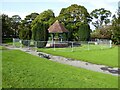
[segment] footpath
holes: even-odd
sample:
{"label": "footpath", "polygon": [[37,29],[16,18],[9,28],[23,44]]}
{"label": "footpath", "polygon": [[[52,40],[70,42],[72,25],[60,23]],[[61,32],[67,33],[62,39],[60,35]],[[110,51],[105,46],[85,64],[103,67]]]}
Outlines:
{"label": "footpath", "polygon": [[43,58],[45,58],[52,61],[59,62],[59,63],[66,64],[77,67],[82,68],[89,70],[103,73],[110,74],[115,76],[119,76],[120,74],[120,68],[115,68],[103,65],[99,65],[90,63],[88,62],[82,61],[74,60],[70,58],[66,58],[61,56],[56,56],[49,54],[41,52],[38,52],[29,48],[15,48],[12,46],[4,45],[5,47],[9,49],[13,49],[20,50],[33,55]]}

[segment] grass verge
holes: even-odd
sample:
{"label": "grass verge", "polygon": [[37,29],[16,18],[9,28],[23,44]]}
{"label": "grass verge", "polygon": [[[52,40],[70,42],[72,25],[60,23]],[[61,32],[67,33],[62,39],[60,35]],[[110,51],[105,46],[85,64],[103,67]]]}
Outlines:
{"label": "grass verge", "polygon": [[2,63],[3,69],[2,68],[3,72],[2,74],[3,76],[2,82],[3,88],[117,88],[118,86],[118,77],[106,74],[104,74],[87,70],[67,65],[61,64],[56,62],[50,61],[46,59],[40,58],[36,56],[34,56],[18,50],[3,50],[3,59]]}

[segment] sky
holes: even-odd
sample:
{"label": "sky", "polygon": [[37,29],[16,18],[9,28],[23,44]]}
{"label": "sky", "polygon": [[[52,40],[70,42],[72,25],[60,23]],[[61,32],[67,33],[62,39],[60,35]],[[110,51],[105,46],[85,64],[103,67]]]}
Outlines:
{"label": "sky", "polygon": [[114,15],[118,8],[118,3],[120,0],[1,0],[0,3],[1,4],[0,6],[0,10],[1,12],[0,13],[4,14],[3,13],[8,15],[10,17],[14,15],[19,15],[23,20],[25,17],[25,16],[30,14],[34,12],[40,13],[44,11],[45,10],[52,9],[55,14],[55,16],[58,16],[60,12],[61,9],[64,8],[65,8],[71,5],[72,4],[76,4],[84,6],[88,11],[90,13],[92,10],[101,8],[105,8],[106,10],[110,10]]}

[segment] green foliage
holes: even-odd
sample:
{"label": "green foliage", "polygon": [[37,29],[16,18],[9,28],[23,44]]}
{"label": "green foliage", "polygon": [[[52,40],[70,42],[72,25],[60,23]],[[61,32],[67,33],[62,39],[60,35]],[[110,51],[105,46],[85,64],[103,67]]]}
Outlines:
{"label": "green foliage", "polygon": [[[22,21],[21,25],[19,25],[19,37],[21,40],[24,40],[24,41],[22,41],[22,44],[28,46],[29,42],[27,40],[30,40],[32,35],[32,33],[31,30],[29,30],[29,28],[25,26],[25,23],[24,20]],[[25,41],[26,40],[26,41]]]}
{"label": "green foliage", "polygon": [[109,23],[110,23],[110,21],[109,17],[110,17],[112,13],[108,10],[103,9],[105,8],[99,8],[101,9],[96,9],[91,12],[91,14],[90,14],[94,21],[92,23],[96,28],[97,29],[101,27],[102,27],[103,24],[106,25]]}
{"label": "green foliage", "polygon": [[[87,13],[87,9],[83,6],[75,4],[72,5],[66,8],[61,9],[61,11],[58,17],[59,21],[64,23],[65,27],[69,30],[69,40],[81,40],[77,37],[79,37],[78,33],[80,29],[80,27],[82,27],[81,24],[83,24],[83,23],[88,26],[88,25],[91,20],[91,18],[88,12]],[[83,40],[87,40],[89,38],[90,34],[88,35],[88,33],[90,31],[90,28],[87,28],[88,29],[86,30],[85,30],[86,28],[83,28],[84,29],[83,34],[84,32],[85,37],[84,38],[86,39],[80,39]],[[87,37],[86,38],[87,35],[89,36]],[[86,31],[88,31],[87,33]]]}
{"label": "green foliage", "polygon": [[14,32],[14,37],[13,35],[14,38],[18,38],[19,29],[18,29],[21,21],[21,17],[18,15],[13,15],[11,18],[11,24],[12,22],[11,27]]}
{"label": "green foliage", "polygon": [[43,42],[48,40],[48,29],[47,31],[48,26],[46,24],[40,23],[38,23],[35,25],[34,26],[32,29],[33,36],[32,34],[32,36],[33,40],[37,41],[37,47],[40,48],[46,46],[46,43],[48,42]]}
{"label": "green foliage", "polygon": [[[3,50],[2,55],[3,55],[2,64],[2,88],[117,88],[118,86],[118,77],[106,74],[95,72],[89,70],[81,69],[83,68],[78,68],[71,66],[62,64],[48,60],[35,56],[31,55],[21,51],[15,50]],[[105,56],[104,54],[103,56]]]}
{"label": "green foliage", "polygon": [[[111,26],[109,25],[110,26],[107,25],[103,26],[103,22],[104,24],[107,19],[108,21],[108,16],[109,18],[111,14],[110,11],[107,11],[103,9],[98,9],[100,10],[97,9],[95,10],[90,14],[94,16],[92,17],[94,17],[98,20],[97,23],[98,21],[96,28],[98,28],[96,30],[91,33],[91,37],[94,38],[99,38],[112,39],[113,43],[118,45],[119,43],[120,45],[120,16],[118,11],[117,15],[118,13],[118,17],[114,16],[116,15],[113,16],[112,25]],[[99,20],[101,22],[98,22]]]}
{"label": "green foliage", "polygon": [[[0,51],[3,50],[9,50],[3,46],[0,46]],[[0,52],[1,57],[2,59],[2,52]]]}
{"label": "green foliage", "polygon": [[120,15],[118,14],[119,15],[116,19],[116,16],[113,20],[112,27],[113,25],[112,30],[113,34],[112,32],[113,36],[112,34],[112,39],[115,45],[116,43],[117,45],[120,44]]}
{"label": "green foliage", "polygon": [[31,31],[26,28],[22,28],[24,29],[19,32],[19,36],[22,41],[22,44],[26,46],[27,46],[31,43],[29,41],[31,38]]}
{"label": "green foliage", "polygon": [[31,14],[26,16],[24,20],[22,20],[20,25],[19,26],[19,32],[20,30],[19,35],[20,39],[25,40],[30,40],[32,35],[31,29],[31,25],[32,21],[36,18],[38,14],[36,13],[31,13]]}
{"label": "green foliage", "polygon": [[2,38],[2,42],[5,43],[11,43],[13,40],[13,38]]}
{"label": "green foliage", "polygon": [[45,46],[47,42],[39,42],[42,41],[47,41],[48,39],[48,29],[50,25],[51,25],[54,20],[55,17],[53,11],[52,10],[49,10],[45,11],[39,14],[35,19],[34,21],[33,19],[32,26],[32,39],[36,41],[37,41],[37,46],[38,48],[45,47]]}
{"label": "green foliage", "polygon": [[23,30],[20,30],[19,35],[20,39],[25,40],[30,40],[31,38],[31,31],[27,28],[23,26],[21,26],[21,29]]}
{"label": "green foliage", "polygon": [[20,23],[20,22],[21,19],[19,15],[13,15],[11,18],[4,14],[1,15],[2,19],[2,33],[3,41],[4,43],[4,38],[11,38],[19,36],[18,35],[18,26]]}
{"label": "green foliage", "polygon": [[[31,31],[31,24],[34,19],[37,17],[38,14],[37,13],[31,13],[30,15],[27,15],[24,20],[21,21],[21,24],[19,25],[19,37],[21,40],[24,40],[24,41],[22,41],[22,44],[28,46],[29,43],[29,41],[27,41],[27,40],[30,40],[32,36],[32,31]],[[26,40],[26,41],[25,41]]]}
{"label": "green foliage", "polygon": [[112,26],[110,25],[108,26],[102,27],[91,32],[91,38],[93,39],[97,38],[102,39],[111,39],[112,33]]}
{"label": "green foliage", "polygon": [[11,21],[10,17],[7,16],[9,15],[2,14],[0,17],[2,17],[2,37],[5,38],[3,37],[7,38],[11,37],[14,33],[12,29],[11,28]]}
{"label": "green foliage", "polygon": [[36,13],[32,13],[28,15],[27,15],[24,20],[24,23],[27,28],[29,28],[30,31],[31,29],[31,27],[32,21],[40,14]]}
{"label": "green foliage", "polygon": [[79,28],[77,35],[78,35],[78,40],[81,41],[89,41],[90,37],[90,28],[88,24],[84,24],[84,23],[80,25]]}

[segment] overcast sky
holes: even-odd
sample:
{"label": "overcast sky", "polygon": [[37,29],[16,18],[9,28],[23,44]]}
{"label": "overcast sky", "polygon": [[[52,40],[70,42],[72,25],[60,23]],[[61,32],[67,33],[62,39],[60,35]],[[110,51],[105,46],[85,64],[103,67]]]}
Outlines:
{"label": "overcast sky", "polygon": [[104,8],[111,11],[113,13],[115,13],[118,8],[118,1],[120,0],[3,0],[1,1],[0,1],[2,5],[0,5],[1,6],[0,9],[2,9],[2,13],[9,14],[7,15],[11,16],[15,14],[17,14],[21,16],[22,18],[22,19],[27,15],[33,12],[41,13],[43,11],[48,9],[52,9],[55,14],[55,16],[58,16],[61,9],[69,6],[72,4],[76,4],[85,6],[87,9],[89,13],[93,10],[97,8]]}
{"label": "overcast sky", "polygon": [[58,16],[61,9],[64,8],[65,8],[71,5],[72,4],[76,4],[80,5],[85,6],[85,9],[86,7],[89,13],[93,10],[95,9],[104,8],[111,11],[113,14],[117,11],[118,7],[118,3],[120,0],[1,0],[0,3],[1,4],[0,7],[0,11],[2,11],[2,13],[6,14],[11,17],[13,15],[19,15],[23,20],[25,16],[31,13],[35,12],[40,13],[44,11],[45,10],[52,9],[55,14],[55,16]]}

